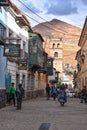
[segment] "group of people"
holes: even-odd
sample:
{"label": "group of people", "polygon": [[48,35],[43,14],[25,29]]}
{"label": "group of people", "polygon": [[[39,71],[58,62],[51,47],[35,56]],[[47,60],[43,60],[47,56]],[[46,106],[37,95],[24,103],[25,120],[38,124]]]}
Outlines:
{"label": "group of people", "polygon": [[[67,103],[67,98],[66,89],[63,83],[59,88],[55,87],[55,85],[51,87],[50,86],[48,83],[46,86],[46,96],[48,101],[50,97],[53,97],[54,101],[57,97],[58,101],[63,93],[64,95],[65,100]],[[80,98],[80,102],[83,103],[87,103],[87,90],[86,86],[83,86],[83,89],[81,90],[79,98]]]}
{"label": "group of people", "polygon": [[61,88],[57,88],[54,84],[51,88],[49,85],[48,83],[46,86],[46,96],[48,101],[50,97],[53,97],[53,100],[56,100],[57,97],[59,99],[60,98],[63,93],[64,95],[64,97],[67,102],[67,97],[65,89],[65,86],[63,84],[59,87]]}
{"label": "group of people", "polygon": [[24,96],[24,90],[22,86],[22,84],[19,84],[17,88],[14,86],[14,83],[11,83],[11,86],[9,87],[8,98],[7,99],[10,106],[11,102],[12,101],[13,101],[13,105],[16,106],[16,100],[17,102],[17,110],[20,110],[22,107],[22,99]]}

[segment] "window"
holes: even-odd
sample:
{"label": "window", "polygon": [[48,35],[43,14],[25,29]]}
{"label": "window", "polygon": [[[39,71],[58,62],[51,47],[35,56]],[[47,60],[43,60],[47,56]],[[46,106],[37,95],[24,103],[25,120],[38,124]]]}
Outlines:
{"label": "window", "polygon": [[9,30],[9,36],[10,38],[14,36],[12,35],[14,35],[12,30]]}
{"label": "window", "polygon": [[0,11],[2,14],[2,10],[0,5]]}
{"label": "window", "polygon": [[59,47],[60,43],[57,43],[57,49]]}
{"label": "window", "polygon": [[32,53],[37,53],[37,47],[35,46],[31,46],[30,51]]}
{"label": "window", "polygon": [[55,44],[54,42],[52,48],[55,48]]}
{"label": "window", "polygon": [[87,83],[87,77],[85,77],[85,86]]}
{"label": "window", "polygon": [[23,42],[23,49],[25,52],[26,48],[25,49],[26,45],[25,41],[23,41]]}
{"label": "window", "polygon": [[6,35],[6,29],[0,22],[0,37],[5,37]]}
{"label": "window", "polygon": [[54,55],[54,57],[58,57],[58,52],[55,52]]}

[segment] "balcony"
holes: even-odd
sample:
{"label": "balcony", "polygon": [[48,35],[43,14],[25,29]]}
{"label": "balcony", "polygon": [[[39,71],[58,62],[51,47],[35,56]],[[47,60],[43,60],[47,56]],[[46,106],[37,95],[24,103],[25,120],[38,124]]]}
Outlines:
{"label": "balcony", "polygon": [[78,62],[77,66],[77,70],[80,71],[81,70],[81,66]]}
{"label": "balcony", "polygon": [[16,22],[20,27],[27,26],[26,20],[24,19],[22,15],[18,15],[18,17],[17,15],[15,20]]}
{"label": "balcony", "polygon": [[25,52],[22,48],[20,51],[20,57],[17,59],[18,67],[19,70],[27,70],[27,62],[28,56],[27,52]]}
{"label": "balcony", "polygon": [[8,0],[0,0],[0,6],[9,6],[10,5],[10,1]]}
{"label": "balcony", "polygon": [[37,33],[30,33],[29,36],[30,40],[29,41],[29,69],[32,69],[36,71],[37,70],[41,68],[42,66],[43,68],[43,54],[42,45],[42,41],[41,36]]}
{"label": "balcony", "polygon": [[53,75],[53,57],[52,59],[51,57],[47,59],[47,75]]}
{"label": "balcony", "polygon": [[1,23],[0,26],[0,45],[4,45],[4,37],[6,37],[6,29]]}
{"label": "balcony", "polygon": [[48,54],[47,53],[43,51],[43,67],[42,67],[37,71],[40,73],[42,73],[46,74],[47,72],[47,62]]}

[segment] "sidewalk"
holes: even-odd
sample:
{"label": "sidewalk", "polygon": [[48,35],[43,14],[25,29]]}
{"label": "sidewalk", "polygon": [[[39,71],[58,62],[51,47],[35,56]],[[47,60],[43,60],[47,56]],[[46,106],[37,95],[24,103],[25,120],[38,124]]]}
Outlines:
{"label": "sidewalk", "polygon": [[0,130],[83,130],[81,129],[87,130],[87,105],[83,104],[80,103],[79,99],[69,99],[67,105],[66,103],[64,107],[61,107],[57,100],[55,101],[52,100],[54,99],[46,100],[46,98],[36,98],[38,99],[34,99],[27,101],[23,101],[23,105],[22,110],[16,110],[16,108],[12,106],[8,106],[5,108],[0,109]]}

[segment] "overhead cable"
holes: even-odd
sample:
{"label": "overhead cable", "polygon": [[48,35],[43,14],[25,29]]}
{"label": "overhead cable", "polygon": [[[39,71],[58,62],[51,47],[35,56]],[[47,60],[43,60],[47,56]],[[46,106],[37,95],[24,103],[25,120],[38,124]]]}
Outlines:
{"label": "overhead cable", "polygon": [[[37,16],[46,22],[48,22],[51,26],[53,26],[57,28],[56,26],[53,25],[53,24],[46,20],[46,19],[42,18],[41,16],[34,12],[33,10],[26,6],[22,1],[23,1],[17,0],[18,1],[25,7],[26,7],[27,9]],[[42,26],[47,27],[55,31],[59,32],[65,35],[80,36],[80,35],[76,35],[76,34],[70,34],[64,30],[62,30],[62,29],[58,28],[60,30],[63,31],[63,32],[61,32],[55,29],[50,27],[49,26],[45,25],[42,24]],[[28,15],[30,15],[24,14],[27,15],[31,19],[40,24],[41,23],[36,20]],[[63,32],[65,32],[63,33]],[[67,34],[66,34],[67,33]]]}

